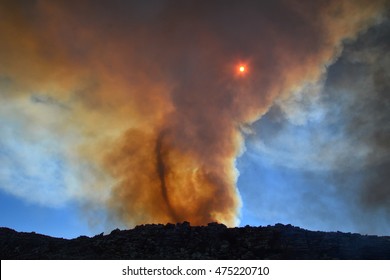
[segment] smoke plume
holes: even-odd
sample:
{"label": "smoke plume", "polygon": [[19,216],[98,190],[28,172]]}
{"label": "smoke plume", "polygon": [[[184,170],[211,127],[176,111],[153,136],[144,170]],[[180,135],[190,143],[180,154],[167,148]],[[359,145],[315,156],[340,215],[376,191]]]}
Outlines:
{"label": "smoke plume", "polygon": [[[23,113],[1,112],[2,118],[19,121],[23,127],[31,127],[43,131],[42,135],[56,139],[46,151],[51,154],[53,149],[61,154],[69,167],[64,179],[69,198],[104,205],[114,217],[129,226],[141,223],[156,223],[177,222],[187,220],[196,225],[217,221],[232,226],[239,222],[241,201],[236,185],[238,173],[235,167],[235,160],[243,151],[244,132],[255,121],[265,114],[277,99],[286,97],[307,83],[316,83],[323,78],[324,70],[340,53],[343,39],[355,37],[358,33],[379,20],[386,1],[149,1],[14,1],[2,0],[0,7],[0,96],[3,104],[17,104]],[[238,74],[237,68],[240,63],[247,65],[247,71],[243,76]],[[41,145],[36,138],[32,140],[21,135],[19,141]],[[5,149],[9,149],[9,141],[4,142]]]}

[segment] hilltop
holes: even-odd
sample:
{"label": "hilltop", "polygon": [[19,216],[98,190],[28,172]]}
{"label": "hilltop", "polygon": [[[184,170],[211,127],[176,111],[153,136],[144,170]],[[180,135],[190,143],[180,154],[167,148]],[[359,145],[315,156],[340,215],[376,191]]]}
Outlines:
{"label": "hilltop", "polygon": [[5,228],[0,228],[0,259],[7,259],[390,259],[390,237],[366,236],[358,234],[335,232],[325,232],[311,231],[288,225],[277,224],[273,226],[255,227],[228,228],[223,224],[211,223],[206,226],[192,226],[187,222],[183,223],[162,225],[142,225],[130,230],[114,230],[108,235],[99,234],[93,237],[82,236],[72,239],[55,238],[35,233],[24,233]]}

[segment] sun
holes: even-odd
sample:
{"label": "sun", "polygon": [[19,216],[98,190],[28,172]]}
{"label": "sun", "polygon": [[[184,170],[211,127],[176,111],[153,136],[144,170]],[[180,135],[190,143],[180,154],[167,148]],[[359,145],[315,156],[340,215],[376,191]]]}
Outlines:
{"label": "sun", "polygon": [[246,75],[248,71],[247,65],[242,63],[238,64],[237,63],[236,68],[237,74],[240,76],[246,76]]}
{"label": "sun", "polygon": [[240,60],[242,61],[235,61],[235,63],[230,66],[233,68],[230,68],[233,73],[235,77],[240,79],[245,78],[249,75],[252,69],[248,66],[250,65],[248,61],[246,61]]}

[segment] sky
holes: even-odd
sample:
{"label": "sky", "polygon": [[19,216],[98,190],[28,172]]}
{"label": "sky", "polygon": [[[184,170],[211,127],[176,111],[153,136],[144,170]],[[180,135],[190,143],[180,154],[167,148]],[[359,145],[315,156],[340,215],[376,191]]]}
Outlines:
{"label": "sky", "polygon": [[365,234],[390,235],[390,185],[389,180],[390,144],[390,3],[384,0],[332,1],[228,1],[123,1],[54,1],[0,0],[0,207],[0,226],[65,238],[109,232],[116,228],[131,228],[139,224],[189,222],[195,226],[217,221],[229,226],[291,224],[312,230],[355,232]]}

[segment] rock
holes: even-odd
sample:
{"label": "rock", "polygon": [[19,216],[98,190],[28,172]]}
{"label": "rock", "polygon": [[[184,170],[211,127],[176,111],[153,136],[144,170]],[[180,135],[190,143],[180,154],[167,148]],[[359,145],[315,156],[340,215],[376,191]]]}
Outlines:
{"label": "rock", "polygon": [[113,235],[117,234],[121,232],[120,229],[116,228],[117,229],[112,230],[110,234]]}
{"label": "rock", "polygon": [[116,229],[107,235],[100,234],[93,237],[82,236],[70,240],[51,237],[34,233],[20,233],[8,228],[0,228],[0,256],[2,260],[9,259],[386,259],[390,259],[390,237],[365,236],[351,233],[310,231],[289,225],[278,224],[274,226],[258,227],[228,228],[224,225],[216,223],[211,223],[206,226],[191,226],[189,222],[161,225],[144,225],[138,226],[131,230],[122,230]]}

